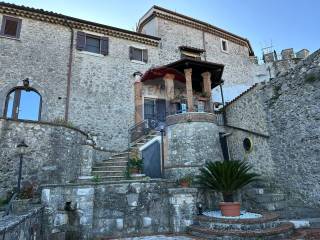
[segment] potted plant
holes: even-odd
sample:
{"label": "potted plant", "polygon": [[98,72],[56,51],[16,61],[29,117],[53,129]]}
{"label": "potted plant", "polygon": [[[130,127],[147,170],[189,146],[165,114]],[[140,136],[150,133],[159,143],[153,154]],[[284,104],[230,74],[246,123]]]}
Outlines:
{"label": "potted plant", "polygon": [[218,192],[222,193],[223,198],[223,202],[220,202],[219,205],[221,212],[223,216],[240,216],[240,202],[234,202],[234,194],[239,190],[250,183],[254,181],[259,180],[259,175],[251,171],[252,168],[247,161],[241,161],[231,160],[229,161],[224,161],[208,162],[205,167],[200,169],[200,174],[197,178],[200,184],[207,188],[211,189]]}
{"label": "potted plant", "polygon": [[130,158],[128,162],[128,170],[130,174],[140,174],[143,168],[143,160],[137,156],[134,156]]}
{"label": "potted plant", "polygon": [[185,188],[190,187],[190,186],[192,182],[192,176],[188,175],[184,177],[179,179],[178,182],[180,186]]}

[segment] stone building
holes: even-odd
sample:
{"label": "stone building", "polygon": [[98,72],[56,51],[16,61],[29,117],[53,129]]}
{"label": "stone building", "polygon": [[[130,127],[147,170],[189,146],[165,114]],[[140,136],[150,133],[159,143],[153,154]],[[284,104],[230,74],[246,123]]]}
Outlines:
{"label": "stone building", "polygon": [[[62,239],[69,234],[80,234],[77,239],[89,239],[93,236],[121,236],[131,234],[146,234],[166,232],[184,232],[188,226],[192,225],[197,203],[202,203],[208,209],[214,208],[220,197],[215,194],[198,188],[178,189],[175,181],[190,175],[194,176],[206,162],[233,159],[247,159],[265,179],[264,184],[255,186],[240,196],[246,207],[278,212],[284,218],[309,215],[318,216],[319,199],[318,174],[318,119],[319,50],[308,57],[308,50],[302,50],[294,56],[292,48],[282,52],[282,59],[276,59],[273,53],[265,56],[265,65],[257,65],[249,40],[209,24],[157,6],[152,7],[140,20],[136,32],[130,31],[41,10],[1,2],[0,7],[0,110],[2,114],[0,121],[0,198],[4,198],[16,183],[18,164],[16,146],[23,139],[29,146],[23,165],[23,180],[34,184],[44,206],[44,234],[47,239]],[[245,85],[251,87],[218,110],[217,92],[222,92],[221,86],[228,88]],[[133,153],[143,157],[145,175],[134,176],[129,182],[126,178],[126,166]],[[5,234],[0,228],[0,236],[4,238]],[[266,191],[266,196],[256,196]],[[26,223],[19,228],[28,228]],[[305,148],[301,143],[308,143]]]}
{"label": "stone building", "polygon": [[[99,145],[110,150],[124,150],[127,146],[128,129],[134,124],[134,84],[135,80],[134,73],[138,72],[144,74],[148,69],[168,65],[186,57],[224,65],[223,78],[226,85],[248,81],[250,73],[250,57],[254,55],[248,40],[203,22],[154,6],[140,20],[137,32],[133,32],[39,10],[1,3],[1,19],[3,31],[6,31],[6,22],[8,26],[8,32],[1,34],[1,65],[4,70],[1,74],[1,111],[4,116],[22,119],[22,116],[12,115],[10,105],[6,107],[6,96],[16,87],[21,87],[24,79],[29,78],[29,86],[36,91],[33,95],[34,101],[41,101],[41,109],[39,117],[35,113],[31,120],[38,120],[52,122],[61,120],[66,121],[86,132],[96,136]],[[10,24],[16,28],[12,34],[9,30]],[[198,81],[202,80],[199,72]],[[217,85],[219,77],[215,76]]]}

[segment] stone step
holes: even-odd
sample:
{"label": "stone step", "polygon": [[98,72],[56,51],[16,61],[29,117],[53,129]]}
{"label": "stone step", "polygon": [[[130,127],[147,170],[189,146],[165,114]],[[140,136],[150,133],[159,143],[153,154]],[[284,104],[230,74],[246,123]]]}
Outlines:
{"label": "stone step", "polygon": [[99,167],[106,166],[104,167],[113,166],[126,166],[128,162],[129,161],[104,161],[106,162],[96,163],[95,162],[94,167]]}
{"label": "stone step", "polygon": [[195,237],[199,237],[203,239],[218,240],[227,240],[231,239],[242,240],[251,240],[262,239],[266,240],[277,239],[285,239],[289,237],[293,232],[293,223],[281,223],[280,225],[274,228],[271,228],[259,230],[231,230],[227,229],[227,230],[216,229],[214,230],[203,227],[196,225],[192,225],[188,227],[188,232]]}
{"label": "stone step", "polygon": [[285,201],[279,201],[277,202],[271,202],[263,203],[259,203],[259,207],[263,208],[264,210],[271,211],[278,211],[283,209],[287,206],[287,202]]}
{"label": "stone step", "polygon": [[124,171],[92,171],[92,175],[97,176],[103,177],[105,176],[109,177],[110,176],[124,176]]}
{"label": "stone step", "polygon": [[100,167],[94,166],[92,169],[92,171],[109,171],[107,170],[114,171],[118,171],[116,170],[120,171],[127,168],[125,167],[127,166],[119,166],[110,165],[106,166],[98,166]]}
{"label": "stone step", "polygon": [[108,159],[103,160],[104,162],[109,161],[114,161],[123,160],[127,160],[128,159],[128,155],[124,156],[115,156],[111,157]]}
{"label": "stone step", "polygon": [[252,200],[258,203],[269,203],[281,201],[285,200],[286,195],[285,194],[277,193],[278,194],[270,193],[266,193],[262,195],[256,195]]}
{"label": "stone step", "polygon": [[263,217],[258,218],[248,219],[239,219],[221,218],[217,218],[205,216],[196,216],[195,219],[195,223],[200,226],[209,229],[224,230],[222,229],[235,230],[258,230],[278,227],[280,225],[279,216],[278,214],[272,213],[267,213],[262,216]]}
{"label": "stone step", "polygon": [[127,151],[122,152],[117,154],[112,155],[111,158],[113,157],[117,157],[128,156],[129,152]]}

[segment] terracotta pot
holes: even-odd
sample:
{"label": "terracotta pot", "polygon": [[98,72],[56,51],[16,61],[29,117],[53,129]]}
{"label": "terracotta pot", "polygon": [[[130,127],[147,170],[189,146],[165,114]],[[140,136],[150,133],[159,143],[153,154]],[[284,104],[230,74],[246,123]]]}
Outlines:
{"label": "terracotta pot", "polygon": [[141,171],[137,168],[131,168],[130,171],[131,174],[139,174],[140,172]]}
{"label": "terracotta pot", "polygon": [[240,202],[220,202],[219,205],[221,212],[223,216],[240,216]]}
{"label": "terracotta pot", "polygon": [[185,188],[189,187],[189,183],[186,181],[181,181],[180,184],[181,187]]}

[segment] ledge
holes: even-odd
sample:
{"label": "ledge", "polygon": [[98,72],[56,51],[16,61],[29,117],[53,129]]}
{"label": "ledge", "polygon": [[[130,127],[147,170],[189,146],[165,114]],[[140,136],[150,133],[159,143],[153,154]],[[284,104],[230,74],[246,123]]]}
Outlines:
{"label": "ledge", "polygon": [[199,112],[190,112],[186,113],[178,114],[167,116],[166,121],[166,122],[168,126],[181,123],[196,122],[203,122],[216,123],[216,118],[215,114],[211,113]]}
{"label": "ledge", "polygon": [[82,134],[86,136],[88,136],[88,134],[81,130],[77,128],[70,126],[68,126],[64,124],[55,123],[51,122],[40,121],[26,120],[18,120],[3,118],[5,117],[0,117],[0,121],[3,120],[7,122],[22,123],[32,124],[37,125],[45,125],[57,127],[62,127],[70,129],[81,133]]}

